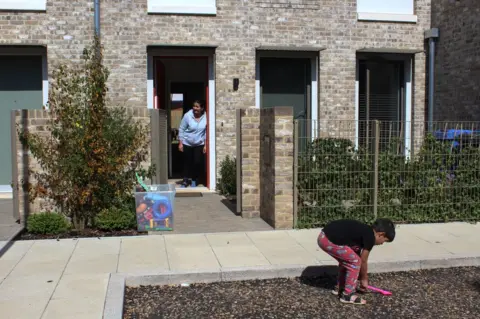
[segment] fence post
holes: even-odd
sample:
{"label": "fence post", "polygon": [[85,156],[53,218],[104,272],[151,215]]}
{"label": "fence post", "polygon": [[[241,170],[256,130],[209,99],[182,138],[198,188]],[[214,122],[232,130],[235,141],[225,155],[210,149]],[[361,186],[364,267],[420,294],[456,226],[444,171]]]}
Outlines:
{"label": "fence post", "polygon": [[297,224],[298,216],[298,156],[299,150],[298,152],[300,142],[299,139],[299,125],[298,120],[294,120],[294,153],[293,176],[293,228],[296,228]]}
{"label": "fence post", "polygon": [[378,213],[378,201],[379,179],[379,171],[378,166],[379,162],[380,144],[380,121],[376,120],[374,122],[372,138],[373,138],[372,148],[373,154],[373,165],[372,170],[373,168],[372,181],[372,203],[373,213],[376,220]]}
{"label": "fence post", "polygon": [[242,198],[243,194],[242,187],[242,138],[241,131],[242,133],[241,126],[241,109],[237,109],[236,112],[236,211],[239,215],[242,211]]}

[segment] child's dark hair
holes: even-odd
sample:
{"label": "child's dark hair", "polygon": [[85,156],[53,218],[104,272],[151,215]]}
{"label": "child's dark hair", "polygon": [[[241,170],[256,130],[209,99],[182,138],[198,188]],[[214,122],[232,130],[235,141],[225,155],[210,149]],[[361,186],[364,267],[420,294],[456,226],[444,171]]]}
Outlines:
{"label": "child's dark hair", "polygon": [[372,227],[377,232],[383,232],[390,242],[394,242],[393,241],[395,237],[395,227],[393,222],[389,219],[383,218],[378,218],[374,223]]}

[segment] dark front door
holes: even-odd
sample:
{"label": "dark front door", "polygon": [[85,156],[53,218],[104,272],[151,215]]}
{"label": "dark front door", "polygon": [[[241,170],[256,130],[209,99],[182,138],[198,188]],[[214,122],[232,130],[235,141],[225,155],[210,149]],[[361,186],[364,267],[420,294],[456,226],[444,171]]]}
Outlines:
{"label": "dark front door", "polygon": [[[170,133],[169,140],[171,153],[169,166],[170,168],[170,178],[183,178],[183,160],[182,155],[178,150],[178,129],[183,115],[191,109],[195,100],[201,100],[206,104],[206,96],[207,90],[206,83],[202,82],[184,82],[180,83],[173,82],[170,87],[170,93],[179,96],[177,97],[183,96],[182,101],[171,101],[170,106],[169,119],[170,127],[169,131]],[[204,185],[206,184],[205,175],[198,182]]]}
{"label": "dark front door", "polygon": [[0,56],[0,146],[1,150],[0,155],[0,185],[10,185],[12,181],[11,170],[11,131],[10,114],[11,110],[20,109],[40,109],[43,103],[42,78],[42,56]]}
{"label": "dark front door", "polygon": [[299,138],[305,138],[307,135],[308,120],[310,120],[311,76],[311,63],[310,59],[302,58],[260,58],[260,65],[261,108],[268,108],[278,106],[289,106],[293,107],[294,119],[299,120]]}

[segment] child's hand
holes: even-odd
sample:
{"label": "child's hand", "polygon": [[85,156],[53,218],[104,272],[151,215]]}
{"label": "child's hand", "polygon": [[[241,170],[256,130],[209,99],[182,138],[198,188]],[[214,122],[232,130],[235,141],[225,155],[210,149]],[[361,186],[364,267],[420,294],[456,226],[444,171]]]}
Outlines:
{"label": "child's hand", "polygon": [[368,281],[368,279],[364,279],[360,280],[360,290],[364,292],[368,292],[369,291],[368,286],[369,286]]}

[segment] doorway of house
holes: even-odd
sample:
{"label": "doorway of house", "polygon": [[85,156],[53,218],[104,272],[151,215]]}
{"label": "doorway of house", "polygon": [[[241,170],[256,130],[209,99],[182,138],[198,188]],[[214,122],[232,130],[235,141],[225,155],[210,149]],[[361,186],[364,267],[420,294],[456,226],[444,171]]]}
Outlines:
{"label": "doorway of house", "polygon": [[[166,110],[167,114],[168,173],[170,182],[174,182],[179,185],[184,176],[184,160],[182,154],[178,149],[179,140],[178,137],[180,124],[183,117],[192,107],[195,100],[202,100],[205,104],[206,112],[208,112],[208,59],[205,57],[159,57],[154,60],[155,68],[154,89],[155,87],[155,108]],[[208,152],[206,153],[202,172],[199,172],[198,186],[209,187],[208,178]]]}

